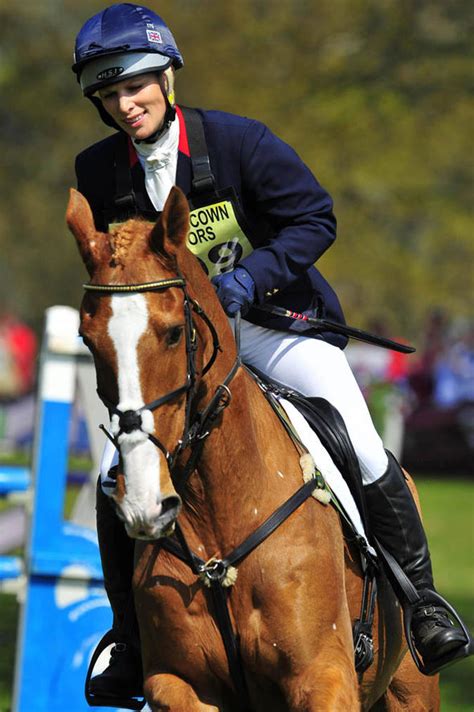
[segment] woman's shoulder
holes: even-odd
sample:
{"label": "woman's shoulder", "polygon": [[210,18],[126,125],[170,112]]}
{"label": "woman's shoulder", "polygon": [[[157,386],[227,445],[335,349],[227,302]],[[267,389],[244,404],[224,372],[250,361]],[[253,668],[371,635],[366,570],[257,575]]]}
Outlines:
{"label": "woman's shoulder", "polygon": [[260,130],[265,127],[261,122],[253,118],[218,110],[210,110],[199,108],[197,110],[201,116],[204,124],[209,130],[219,132],[229,131],[234,134],[242,134],[253,129]]}

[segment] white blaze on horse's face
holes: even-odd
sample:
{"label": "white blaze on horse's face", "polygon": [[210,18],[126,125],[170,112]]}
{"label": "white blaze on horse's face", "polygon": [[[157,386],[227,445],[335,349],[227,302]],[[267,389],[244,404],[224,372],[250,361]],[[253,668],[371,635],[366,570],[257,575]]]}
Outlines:
{"label": "white blaze on horse's face", "polygon": [[[145,409],[142,413],[142,429],[120,434],[119,441],[126,484],[126,493],[119,503],[120,513],[130,536],[152,538],[161,534],[161,527],[158,521],[162,512],[162,494],[160,490],[160,464],[159,451],[147,436],[148,432],[152,433],[154,428],[153,414]],[[116,353],[119,402],[117,407],[119,411],[138,410],[145,404],[141,388],[138,349],[140,339],[147,329],[149,317],[146,298],[140,294],[116,294],[111,297],[111,305],[112,315],[108,324],[108,333],[114,345]],[[113,415],[110,429],[116,436],[119,431],[118,415]]]}

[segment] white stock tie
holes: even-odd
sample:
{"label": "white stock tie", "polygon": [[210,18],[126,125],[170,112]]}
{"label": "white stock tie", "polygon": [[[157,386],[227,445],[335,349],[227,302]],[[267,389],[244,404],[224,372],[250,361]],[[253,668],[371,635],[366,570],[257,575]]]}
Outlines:
{"label": "white stock tie", "polygon": [[165,133],[154,144],[134,143],[141,164],[145,173],[145,185],[147,193],[156,211],[162,211],[167,197],[176,180],[179,136],[179,123],[176,118]]}

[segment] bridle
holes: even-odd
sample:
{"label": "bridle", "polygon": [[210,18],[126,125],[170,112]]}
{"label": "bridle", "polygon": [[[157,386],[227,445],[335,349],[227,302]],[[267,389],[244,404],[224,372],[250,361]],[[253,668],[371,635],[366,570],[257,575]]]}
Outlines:
{"label": "bridle", "polygon": [[[184,384],[177,388],[135,410],[122,411],[103,394],[98,389],[98,395],[109,411],[118,417],[119,431],[113,436],[103,427],[103,431],[120,451],[119,438],[121,434],[138,430],[144,433],[151,442],[162,451],[167,461],[171,476],[177,491],[182,490],[198,459],[205,439],[208,435],[218,416],[229,403],[232,396],[228,385],[234,377],[241,363],[239,338],[240,330],[240,313],[236,319],[236,331],[237,355],[233,365],[223,382],[219,385],[207,406],[192,417],[192,402],[197,389],[199,372],[196,366],[196,355],[198,344],[193,314],[201,318],[209,329],[213,344],[212,354],[200,374],[201,378],[211,369],[221,349],[217,332],[212,322],[197,301],[190,296],[186,289],[186,280],[179,274],[177,277],[129,285],[117,284],[101,284],[87,283],[82,286],[86,291],[102,295],[126,293],[161,292],[171,288],[182,289],[184,300],[186,365],[187,372]],[[169,451],[160,439],[143,429],[142,416],[143,411],[154,411],[163,405],[178,398],[186,393],[184,426],[182,435],[173,450]],[[191,453],[186,464],[178,469],[178,463],[180,456],[186,448],[191,448]]]}

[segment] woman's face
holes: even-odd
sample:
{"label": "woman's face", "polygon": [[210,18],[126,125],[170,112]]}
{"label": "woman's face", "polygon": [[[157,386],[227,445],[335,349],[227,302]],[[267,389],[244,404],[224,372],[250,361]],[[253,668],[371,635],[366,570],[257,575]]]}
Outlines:
{"label": "woman's face", "polygon": [[98,93],[104,108],[114,120],[131,138],[143,140],[149,137],[162,126],[167,108],[165,99],[156,73],[145,73],[113,84],[100,89]]}

